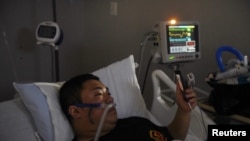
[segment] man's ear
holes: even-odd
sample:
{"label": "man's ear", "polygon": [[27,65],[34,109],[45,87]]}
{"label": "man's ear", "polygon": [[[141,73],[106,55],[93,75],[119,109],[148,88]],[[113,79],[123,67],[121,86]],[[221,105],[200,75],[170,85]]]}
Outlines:
{"label": "man's ear", "polygon": [[81,112],[79,108],[76,106],[73,105],[69,106],[69,107],[68,111],[72,118],[79,118],[81,116],[80,113]]}

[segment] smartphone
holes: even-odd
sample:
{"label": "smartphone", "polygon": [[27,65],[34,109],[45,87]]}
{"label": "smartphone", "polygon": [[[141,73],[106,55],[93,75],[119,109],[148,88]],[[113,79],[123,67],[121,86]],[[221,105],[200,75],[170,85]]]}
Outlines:
{"label": "smartphone", "polygon": [[175,71],[176,81],[177,81],[179,85],[183,95],[183,99],[186,101],[190,101],[186,98],[185,94],[185,90],[188,88],[188,84],[187,81],[182,75],[180,71]]}

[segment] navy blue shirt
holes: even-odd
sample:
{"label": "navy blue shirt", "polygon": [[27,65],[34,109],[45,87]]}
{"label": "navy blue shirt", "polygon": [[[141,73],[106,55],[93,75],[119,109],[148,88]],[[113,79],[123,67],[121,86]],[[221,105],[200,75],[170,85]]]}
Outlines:
{"label": "navy blue shirt", "polygon": [[137,117],[128,117],[130,118],[119,119],[117,122],[117,123],[116,127],[107,134],[101,137],[99,137],[99,141],[169,141],[173,140],[173,138],[166,127],[158,126],[153,123],[149,120],[145,118]]}

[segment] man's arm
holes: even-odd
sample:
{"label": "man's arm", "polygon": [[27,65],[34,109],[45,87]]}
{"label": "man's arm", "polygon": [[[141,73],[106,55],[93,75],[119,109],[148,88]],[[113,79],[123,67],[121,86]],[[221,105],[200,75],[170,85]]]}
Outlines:
{"label": "man's arm", "polygon": [[190,114],[192,113],[185,113],[183,112],[178,108],[174,119],[167,127],[169,131],[173,137],[174,139],[178,139],[183,140],[185,139],[189,128],[189,125],[191,117]]}
{"label": "man's arm", "polygon": [[182,93],[178,84],[177,83],[176,94],[176,101],[178,105],[178,108],[175,116],[173,120],[167,127],[172,136],[176,139],[184,140],[186,138],[190,124],[191,117],[191,113],[192,109],[196,106],[196,100],[195,96],[196,96],[192,88],[189,88],[184,91],[186,98],[190,100],[187,103],[183,98],[183,97]]}

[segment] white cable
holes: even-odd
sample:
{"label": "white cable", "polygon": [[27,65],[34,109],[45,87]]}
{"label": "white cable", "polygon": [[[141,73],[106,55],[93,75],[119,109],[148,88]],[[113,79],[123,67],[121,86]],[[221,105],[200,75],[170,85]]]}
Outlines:
{"label": "white cable", "polygon": [[150,32],[143,41],[144,42],[141,42],[140,46],[141,44],[140,58],[139,67],[138,71],[138,75],[140,75],[141,71],[141,69],[143,58],[144,50],[147,42],[152,36],[158,34],[155,32]]}
{"label": "white cable", "polygon": [[109,105],[105,108],[104,113],[103,113],[99,124],[98,127],[94,140],[94,141],[98,141],[102,128],[103,123],[107,113],[109,109],[115,106],[115,103],[110,103],[112,104],[107,104]]}
{"label": "white cable", "polygon": [[2,33],[5,45],[8,51],[8,53],[11,65],[12,68],[12,72],[14,76],[14,80],[18,80],[17,74],[14,62],[13,58],[11,54],[11,50],[9,44],[6,33],[4,30],[5,29],[2,29]]}
{"label": "white cable", "polygon": [[189,101],[188,104],[189,108],[193,111],[193,109]]}
{"label": "white cable", "polygon": [[42,141],[42,140],[38,132],[36,131],[34,134],[35,137],[37,141]]}
{"label": "white cable", "polygon": [[[201,121],[194,108],[193,109],[190,103],[191,102],[187,102],[189,107],[191,110],[191,111],[195,116],[199,122],[201,126],[201,124],[204,122]],[[184,90],[183,85],[182,84],[181,79],[179,74],[176,74],[176,78],[182,92],[183,94]],[[202,136],[204,132],[205,128],[204,126],[204,130],[201,131],[200,138],[203,138],[203,136]],[[204,116],[202,114],[202,112],[200,116]]]}
{"label": "white cable", "polygon": [[[203,122],[199,117],[204,118],[202,116],[204,115],[201,113],[200,117],[197,112],[195,110],[191,110],[194,112],[191,112],[195,115],[196,119],[200,122],[197,122],[201,124],[199,125],[202,126],[202,128],[204,130],[202,130],[199,138],[201,139],[205,137],[202,136],[206,129],[206,127],[203,127],[202,125],[204,124],[204,120]],[[200,108],[199,110],[201,110]]]}
{"label": "white cable", "polygon": [[[204,119],[203,116],[202,111],[200,115],[200,116],[198,114],[195,110],[194,107],[193,109],[190,103],[191,102],[188,102],[188,105],[191,110],[191,111],[193,114],[193,116],[194,114],[196,118],[199,122],[197,123],[200,123],[200,126],[204,125],[204,121],[202,121],[199,117],[202,117],[200,118]],[[202,136],[204,132],[206,129],[205,125],[204,128],[201,132],[199,139],[202,139],[204,137]],[[200,111],[202,110],[200,109],[199,109]]]}

